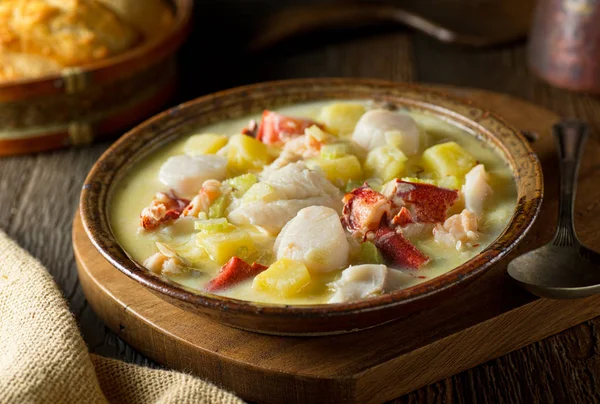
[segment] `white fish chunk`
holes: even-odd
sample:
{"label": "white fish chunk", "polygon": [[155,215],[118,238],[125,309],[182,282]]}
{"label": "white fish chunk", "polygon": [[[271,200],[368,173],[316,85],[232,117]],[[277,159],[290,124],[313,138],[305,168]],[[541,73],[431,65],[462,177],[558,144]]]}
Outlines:
{"label": "white fish chunk", "polygon": [[299,211],[295,217],[285,225],[275,242],[274,248],[278,259],[285,258],[303,262],[311,273],[325,273],[345,267],[348,261],[349,251],[349,244],[339,218],[339,214],[331,208],[322,206],[310,206]]}
{"label": "white fish chunk", "polygon": [[414,119],[409,115],[405,113],[390,111],[382,109],[375,109],[367,112],[361,117],[357,123],[352,136],[353,141],[368,150],[389,144],[398,147],[405,155],[410,156],[418,153],[420,145],[420,133],[417,125]]}
{"label": "white fish chunk", "polygon": [[342,206],[342,196],[340,191],[319,172],[307,169],[303,161],[289,164],[280,169],[263,173],[261,182],[269,185],[271,191],[265,199],[248,203],[234,202],[229,209],[228,220],[233,224],[253,224],[264,228],[272,234],[277,234],[287,222],[294,218],[301,209],[311,206],[325,206],[341,212]]}
{"label": "white fish chunk", "polygon": [[287,165],[280,169],[266,173],[262,177],[262,181],[270,185],[275,191],[277,195],[277,199],[303,199],[322,195],[326,195],[336,199],[341,200],[341,192],[318,171],[308,169],[304,162],[295,162]]}
{"label": "white fish chunk", "polygon": [[254,202],[240,206],[230,212],[228,216],[229,222],[239,225],[250,224],[262,227],[272,234],[276,234],[291,220],[296,216],[298,212],[304,208],[311,206],[327,206],[331,208],[339,208],[339,203],[326,196],[319,196],[305,199],[279,200],[270,202]]}
{"label": "white fish chunk", "polygon": [[463,186],[462,191],[464,198],[466,210],[467,209],[479,216],[482,214],[485,204],[489,197],[494,193],[488,182],[488,175],[483,164],[479,164],[472,168],[465,176],[465,183]]}
{"label": "white fish chunk", "polygon": [[334,293],[328,303],[338,303],[356,301],[394,291],[408,286],[414,280],[410,275],[383,265],[369,264],[350,266],[343,271],[340,279],[331,283]]}
{"label": "white fish chunk", "polygon": [[207,180],[211,179],[220,181],[226,178],[227,161],[226,157],[214,155],[200,155],[196,156],[182,155],[170,157],[161,167],[159,173],[159,180],[167,187],[176,191],[179,195],[190,196],[198,193],[203,183]]}

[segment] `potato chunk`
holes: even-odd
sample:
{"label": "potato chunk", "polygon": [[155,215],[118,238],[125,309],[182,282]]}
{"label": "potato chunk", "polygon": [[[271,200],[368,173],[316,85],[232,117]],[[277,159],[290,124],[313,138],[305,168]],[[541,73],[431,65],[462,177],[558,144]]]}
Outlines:
{"label": "potato chunk", "polygon": [[447,142],[430,147],[423,152],[422,160],[425,170],[438,177],[452,176],[463,177],[476,164],[476,160],[458,144],[455,142]]}
{"label": "potato chunk", "polygon": [[392,146],[381,146],[370,151],[367,156],[365,163],[365,168],[369,176],[374,176],[381,179],[385,182],[400,177],[404,170],[407,157],[398,149]]}
{"label": "potato chunk", "polygon": [[249,170],[259,170],[270,161],[270,156],[265,144],[249,136],[243,135],[235,135],[230,138],[228,145],[227,157],[229,168],[239,173]]}
{"label": "potato chunk", "polygon": [[202,134],[191,136],[184,145],[184,149],[185,153],[191,155],[214,154],[227,144],[228,140],[228,136],[216,134],[209,133],[205,134]]}
{"label": "potato chunk", "polygon": [[350,155],[341,157],[332,159],[316,159],[308,160],[307,163],[308,168],[313,169],[320,169],[326,178],[335,185],[340,186],[344,185],[349,181],[362,179],[362,168],[360,162],[356,156]]}
{"label": "potato chunk", "polygon": [[231,257],[236,256],[245,260],[257,250],[252,238],[247,231],[237,229],[231,231],[215,233],[200,232],[196,237],[197,244],[205,249],[211,259],[222,265],[226,263]]}
{"label": "potato chunk", "polygon": [[274,263],[266,270],[262,272],[254,278],[252,287],[256,290],[262,291],[280,297],[292,297],[296,295],[311,282],[311,277],[307,268],[303,263],[285,258],[282,258]]}
{"label": "potato chunk", "polygon": [[333,103],[322,108],[320,116],[320,121],[324,123],[329,131],[335,134],[339,134],[343,135],[352,133],[360,117],[365,113],[366,109],[362,104],[345,102],[343,103]]}

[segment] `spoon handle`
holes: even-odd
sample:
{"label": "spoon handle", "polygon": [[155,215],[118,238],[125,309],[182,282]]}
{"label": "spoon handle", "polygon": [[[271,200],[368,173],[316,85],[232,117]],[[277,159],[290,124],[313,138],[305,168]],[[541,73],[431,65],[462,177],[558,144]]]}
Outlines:
{"label": "spoon handle", "polygon": [[588,136],[588,128],[586,124],[580,121],[574,120],[565,120],[553,125],[553,131],[559,156],[560,182],[559,217],[557,230],[552,244],[559,246],[570,246],[574,245],[578,242],[574,227],[574,204],[576,192],[577,176],[584,144]]}

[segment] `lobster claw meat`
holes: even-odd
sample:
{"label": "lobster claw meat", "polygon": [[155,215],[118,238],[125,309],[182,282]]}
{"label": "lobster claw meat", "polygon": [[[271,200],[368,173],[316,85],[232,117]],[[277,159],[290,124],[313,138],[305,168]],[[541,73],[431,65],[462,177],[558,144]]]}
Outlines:
{"label": "lobster claw meat", "polygon": [[367,232],[377,230],[384,215],[389,215],[391,207],[390,201],[383,195],[375,191],[368,186],[364,185],[346,194],[343,199],[344,205],[343,210],[342,223],[346,229],[355,235],[365,236]]}
{"label": "lobster claw meat", "polygon": [[310,119],[290,117],[267,110],[262,113],[262,118],[257,132],[256,139],[266,144],[284,143],[293,137],[304,134],[305,129],[317,124],[316,122]]}
{"label": "lobster claw meat", "polygon": [[408,209],[406,207],[402,207],[398,213],[391,220],[392,224],[398,226],[403,227],[413,223],[415,223],[415,221],[412,215]]}
{"label": "lobster claw meat", "polygon": [[225,289],[234,285],[242,281],[257,275],[261,272],[267,269],[267,267],[256,262],[251,265],[240,258],[236,256],[234,256],[222,267],[218,275],[209,282],[205,287],[205,291],[213,292]]}
{"label": "lobster claw meat", "polygon": [[438,187],[433,185],[420,183],[412,183],[396,179],[386,185],[384,193],[392,202],[395,207],[406,207],[410,212],[414,222],[437,223],[445,221],[448,209],[455,203],[458,198],[458,191]]}
{"label": "lobster claw meat", "polygon": [[429,257],[423,253],[401,234],[386,225],[381,225],[375,234],[374,242],[376,246],[385,258],[392,263],[397,266],[409,269],[417,269],[429,262]]}

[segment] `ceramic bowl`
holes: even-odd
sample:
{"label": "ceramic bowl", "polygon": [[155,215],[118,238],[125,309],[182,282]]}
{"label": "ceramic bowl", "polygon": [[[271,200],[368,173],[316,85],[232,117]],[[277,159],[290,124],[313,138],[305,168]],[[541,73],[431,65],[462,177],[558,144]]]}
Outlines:
{"label": "ceramic bowl", "polygon": [[[347,332],[381,324],[411,313],[436,302],[482,274],[503,257],[522,239],[536,217],[542,201],[543,185],[540,163],[523,136],[500,118],[484,108],[417,86],[375,80],[353,79],[301,79],[257,84],[224,91],[199,98],[162,113],[140,125],[124,136],[102,155],[87,177],[81,195],[80,211],[86,232],[99,252],[116,268],[173,304],[232,326],[259,332],[283,335],[317,335]],[[502,156],[513,171],[518,193],[516,210],[508,225],[498,238],[478,255],[450,272],[413,287],[358,302],[328,305],[296,306],[261,304],[201,293],[195,294],[163,278],[156,276],[128,257],[116,240],[111,230],[107,212],[114,184],[139,161],[164,145],[190,133],[192,128],[261,111],[266,108],[276,108],[286,104],[325,99],[367,99],[391,103],[415,111],[426,111],[465,130],[491,146]]]}
{"label": "ceramic bowl", "polygon": [[192,0],[168,0],[173,7],[175,19],[168,32],[158,40],[146,42],[122,54],[81,67],[66,68],[56,74],[35,78],[0,82],[0,156],[36,152],[69,146],[87,144],[96,139],[124,131],[161,110],[174,93],[176,86],[176,52],[189,33],[193,4]]}

